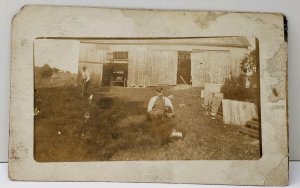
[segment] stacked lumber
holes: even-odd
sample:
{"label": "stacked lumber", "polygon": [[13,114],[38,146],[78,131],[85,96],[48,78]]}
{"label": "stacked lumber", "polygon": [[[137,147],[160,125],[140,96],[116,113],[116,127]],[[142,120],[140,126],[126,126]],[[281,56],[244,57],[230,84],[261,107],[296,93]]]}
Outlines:
{"label": "stacked lumber", "polygon": [[257,139],[261,138],[260,137],[260,125],[258,121],[254,120],[251,120],[247,121],[245,126],[240,127],[240,128],[239,132],[243,134],[245,134]]}
{"label": "stacked lumber", "polygon": [[250,120],[246,122],[246,127],[250,128],[254,130],[260,130],[260,125],[258,121],[256,120]]}

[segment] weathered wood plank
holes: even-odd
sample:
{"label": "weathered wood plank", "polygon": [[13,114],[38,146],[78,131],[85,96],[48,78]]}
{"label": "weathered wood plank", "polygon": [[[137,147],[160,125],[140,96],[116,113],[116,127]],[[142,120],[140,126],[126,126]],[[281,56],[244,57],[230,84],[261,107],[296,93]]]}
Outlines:
{"label": "weathered wood plank", "polygon": [[251,129],[243,126],[241,128],[240,126],[239,132],[250,136],[255,138],[258,139],[260,138],[260,134],[258,130]]}
{"label": "weathered wood plank", "polygon": [[129,51],[129,57],[128,64],[129,62],[128,71],[128,86],[157,86],[161,84],[168,85],[176,85],[177,73],[177,51],[161,51],[137,50]]}
{"label": "weathered wood plank", "polygon": [[203,87],[207,84],[223,84],[226,78],[230,76],[238,76],[240,73],[240,63],[242,58],[245,54],[245,49],[230,49],[232,50],[214,51],[204,51],[206,50],[191,53],[191,63],[192,85],[195,87]]}
{"label": "weathered wood plank", "polygon": [[258,130],[260,127],[260,126],[259,122],[251,120],[250,120],[246,122],[246,125],[250,127]]}
{"label": "weathered wood plank", "polygon": [[238,101],[232,100],[224,99],[222,100],[223,116],[223,121],[225,124],[242,125],[246,125],[246,122],[253,119],[258,117],[258,113],[256,107],[256,106],[254,103]]}

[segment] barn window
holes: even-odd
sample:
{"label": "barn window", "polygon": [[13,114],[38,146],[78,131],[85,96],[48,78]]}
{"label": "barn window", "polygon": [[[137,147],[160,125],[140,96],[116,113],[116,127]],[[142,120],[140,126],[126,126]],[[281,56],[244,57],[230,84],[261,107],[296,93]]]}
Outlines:
{"label": "barn window", "polygon": [[128,60],[128,52],[122,51],[118,51],[120,52],[113,52],[113,59],[116,60]]}

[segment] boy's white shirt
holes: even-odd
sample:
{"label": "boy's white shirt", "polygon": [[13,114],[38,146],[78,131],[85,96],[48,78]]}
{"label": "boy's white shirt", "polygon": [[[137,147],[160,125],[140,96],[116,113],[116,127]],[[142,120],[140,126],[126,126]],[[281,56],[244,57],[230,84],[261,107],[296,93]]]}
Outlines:
{"label": "boy's white shirt", "polygon": [[[157,96],[155,96],[151,98],[148,104],[147,111],[148,112],[150,112],[153,108],[157,99],[160,97]],[[170,99],[169,98],[164,96],[165,97],[161,97],[164,99],[165,105],[166,106],[171,107],[171,109],[175,109],[174,108]]]}
{"label": "boy's white shirt", "polygon": [[85,79],[87,80],[85,81],[89,81],[90,79],[90,74],[88,70],[84,71],[81,71],[82,78]]}

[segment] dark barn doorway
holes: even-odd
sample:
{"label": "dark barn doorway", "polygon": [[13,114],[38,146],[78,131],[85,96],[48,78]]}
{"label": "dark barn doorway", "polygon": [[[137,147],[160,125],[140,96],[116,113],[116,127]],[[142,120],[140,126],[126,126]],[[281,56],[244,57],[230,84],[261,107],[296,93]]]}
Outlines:
{"label": "dark barn doorway", "polygon": [[105,86],[121,86],[125,87],[127,86],[128,68],[128,63],[108,63],[103,65],[103,78],[102,84]]}
{"label": "dark barn doorway", "polygon": [[178,61],[177,78],[177,84],[186,84],[191,85],[191,52],[187,51],[179,51],[178,54]]}

